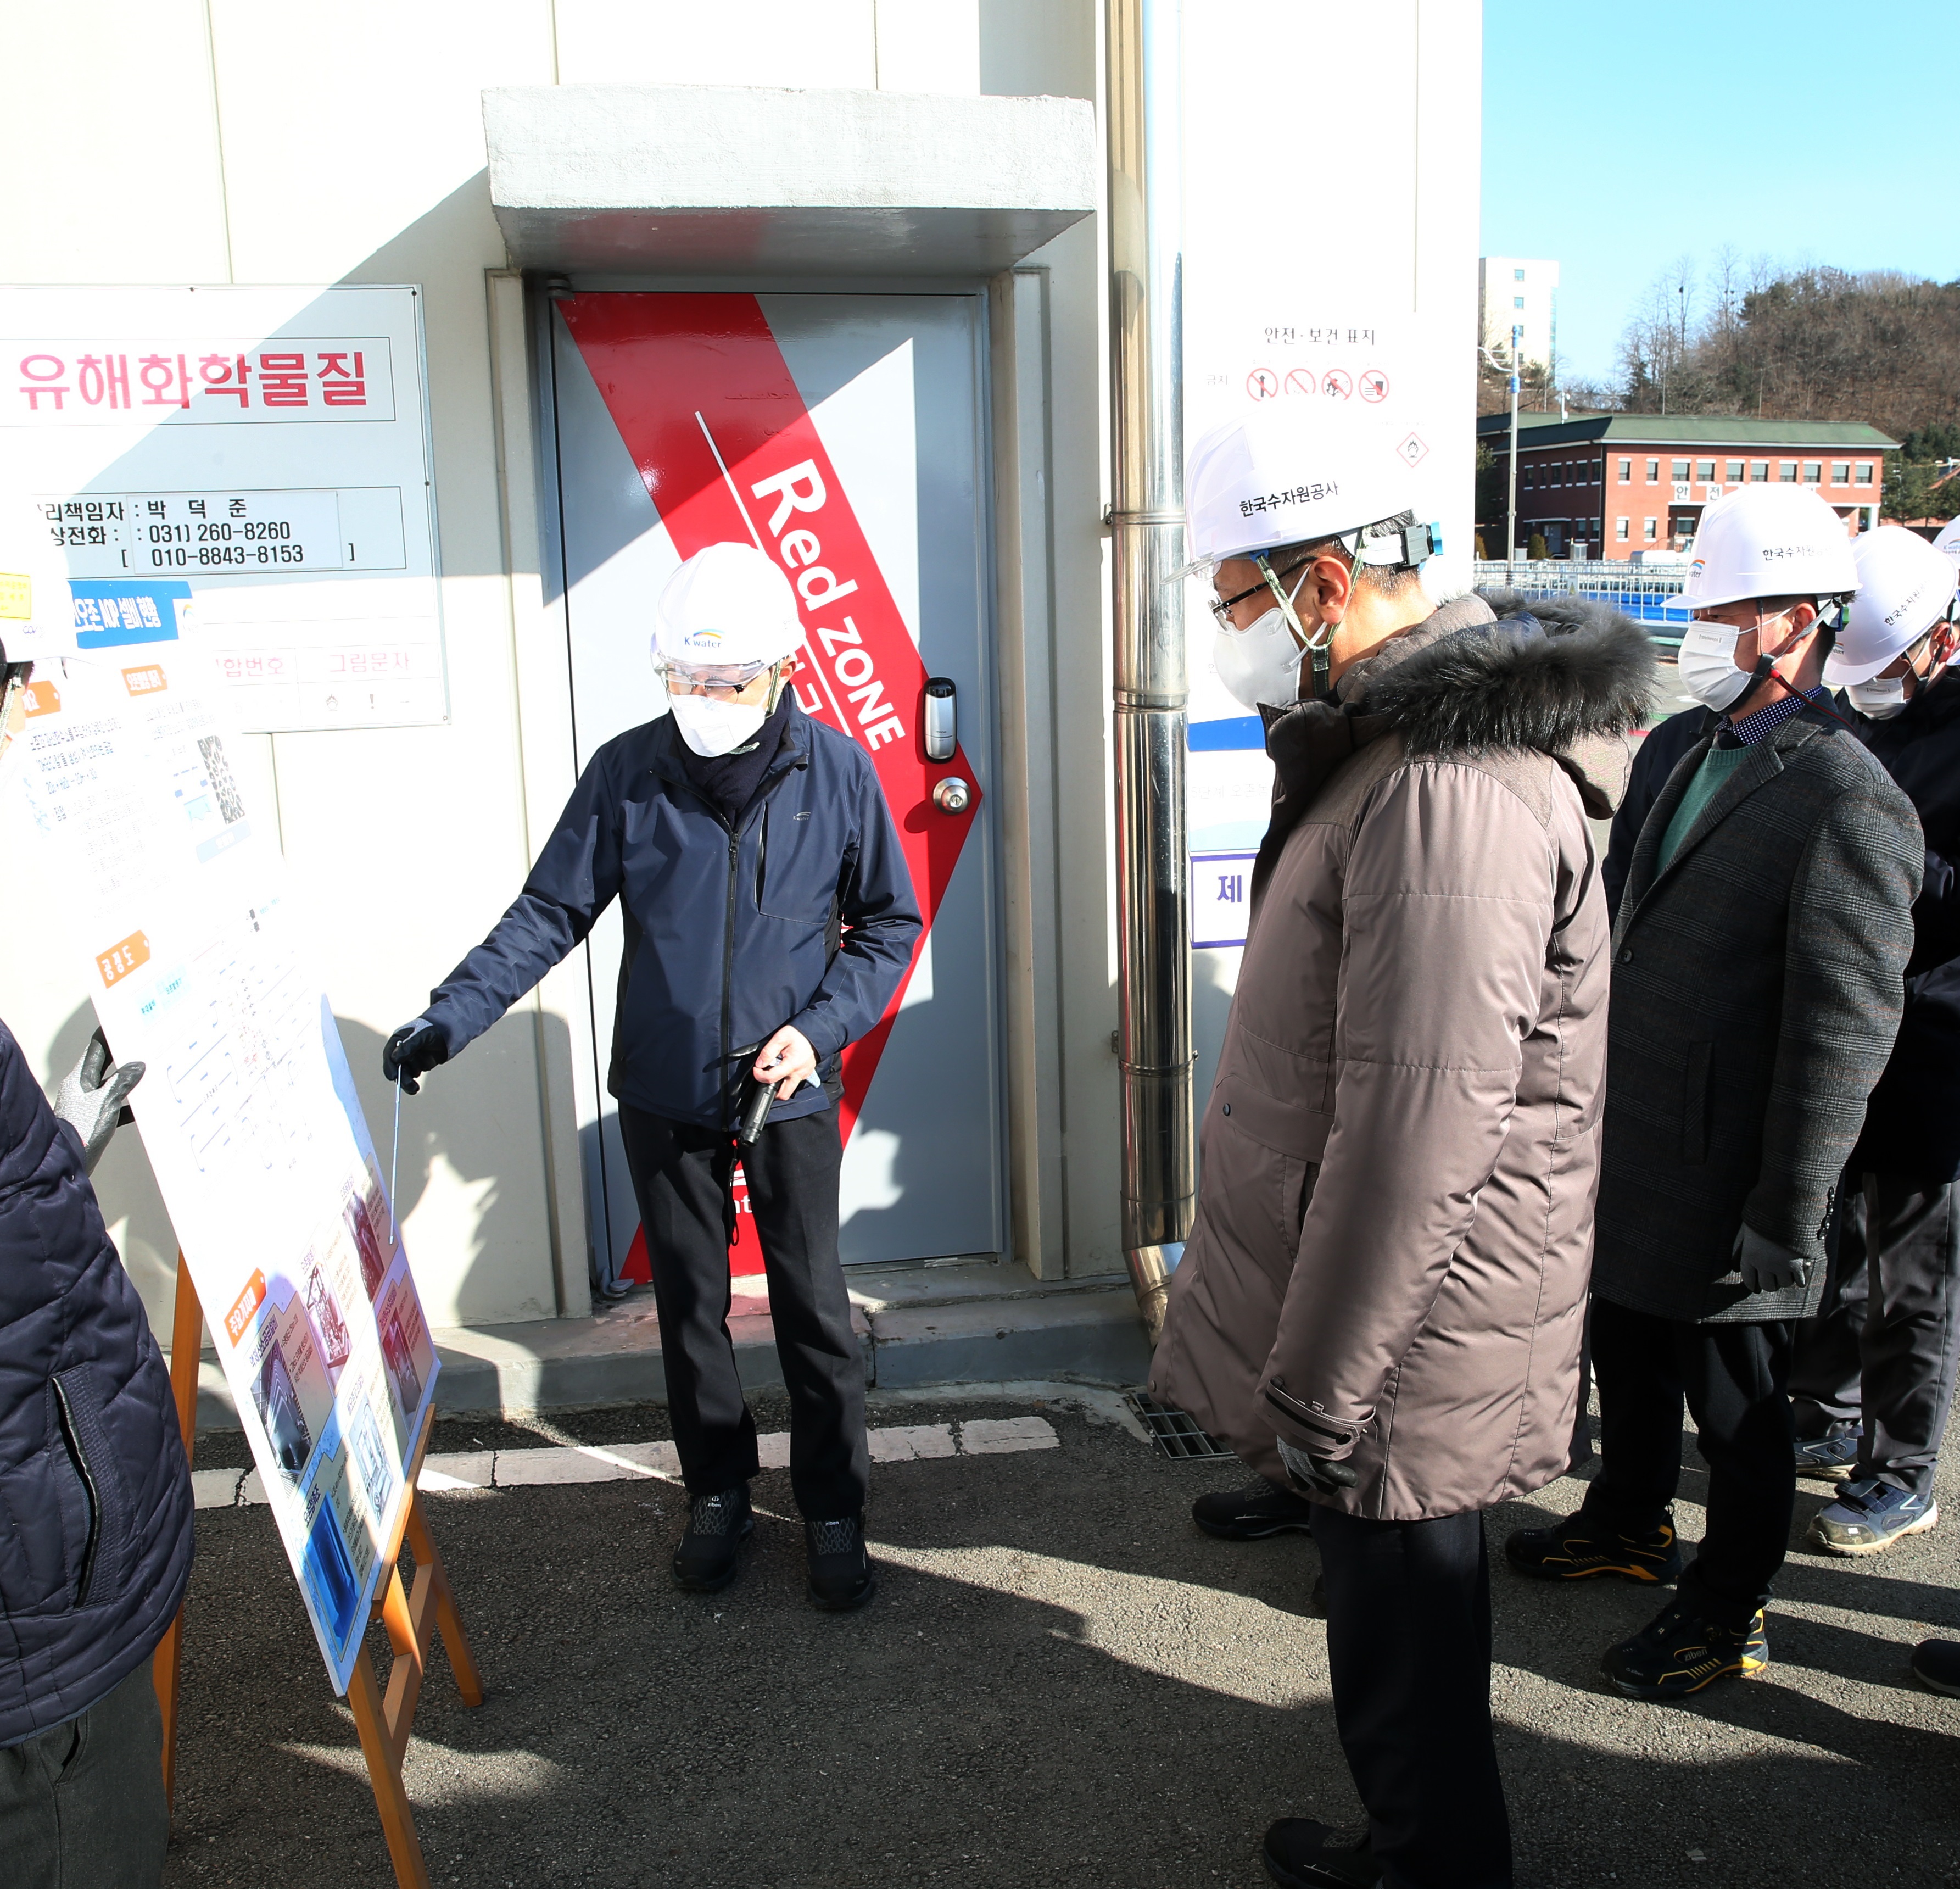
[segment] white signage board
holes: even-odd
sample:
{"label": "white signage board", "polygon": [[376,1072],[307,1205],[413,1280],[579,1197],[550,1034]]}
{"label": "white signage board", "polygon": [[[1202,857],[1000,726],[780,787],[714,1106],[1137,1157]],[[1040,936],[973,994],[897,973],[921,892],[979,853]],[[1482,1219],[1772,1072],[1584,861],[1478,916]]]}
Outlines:
{"label": "white signage board", "polygon": [[328,1668],[344,1693],[407,1492],[403,1473],[430,1413],[438,1360],[317,965],[304,912],[288,890],[272,822],[247,799],[228,763],[238,738],[208,661],[167,637],[37,661],[21,735],[27,802],[42,833],[43,903],[68,912],[98,1017],[116,1058],[147,1066],[131,1104]]}
{"label": "white signage board", "polygon": [[174,585],[193,607],[237,725],[252,731],[439,723],[447,715],[418,289],[365,285],[324,288],[0,288],[0,544],[28,543],[57,553],[77,588],[75,629],[81,647],[106,646],[151,627],[101,615],[102,600],[142,594],[132,586]]}

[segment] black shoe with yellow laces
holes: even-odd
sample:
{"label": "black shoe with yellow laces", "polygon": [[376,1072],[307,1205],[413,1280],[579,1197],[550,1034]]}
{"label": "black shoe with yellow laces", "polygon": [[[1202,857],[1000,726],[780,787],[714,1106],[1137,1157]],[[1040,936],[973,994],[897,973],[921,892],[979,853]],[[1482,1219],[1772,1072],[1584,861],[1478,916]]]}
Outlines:
{"label": "black shoe with yellow laces", "polygon": [[1637,1635],[1608,1650],[1602,1659],[1602,1668],[1614,1690],[1626,1697],[1659,1702],[1693,1695],[1720,1678],[1752,1676],[1768,1665],[1768,1652],[1763,1612],[1758,1609],[1745,1626],[1733,1627],[1704,1617],[1691,1604],[1678,1602],[1666,1610]]}
{"label": "black shoe with yellow laces", "polygon": [[1505,1541],[1506,1557],[1515,1571],[1538,1579],[1575,1582],[1599,1577],[1619,1578],[1646,1585],[1662,1585],[1678,1581],[1685,1565],[1670,1517],[1650,1533],[1631,1537],[1587,1520],[1583,1512],[1548,1528],[1518,1531]]}

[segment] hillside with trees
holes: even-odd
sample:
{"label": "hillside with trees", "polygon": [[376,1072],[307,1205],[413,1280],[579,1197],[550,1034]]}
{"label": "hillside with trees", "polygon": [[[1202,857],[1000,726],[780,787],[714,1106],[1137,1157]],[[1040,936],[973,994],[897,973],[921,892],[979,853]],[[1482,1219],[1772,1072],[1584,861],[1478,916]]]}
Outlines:
{"label": "hillside with trees", "polygon": [[[1856,274],[1825,266],[1777,269],[1761,258],[1748,264],[1725,250],[1707,270],[1684,257],[1651,285],[1622,335],[1617,384],[1558,384],[1555,374],[1527,376],[1520,404],[1538,410],[1605,411],[1869,422],[1902,442],[1904,451],[1889,461],[1882,508],[1886,517],[1948,519],[1960,511],[1960,482],[1950,463],[1960,455],[1960,281],[1941,285],[1884,270]],[[1508,403],[1507,383],[1485,363],[1479,382],[1479,412],[1498,411]]]}

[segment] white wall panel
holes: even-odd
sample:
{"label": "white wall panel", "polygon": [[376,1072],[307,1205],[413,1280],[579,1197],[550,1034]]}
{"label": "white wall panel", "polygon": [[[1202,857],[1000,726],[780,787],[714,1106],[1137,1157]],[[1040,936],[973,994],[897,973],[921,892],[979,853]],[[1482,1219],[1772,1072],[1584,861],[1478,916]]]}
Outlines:
{"label": "white wall panel", "polygon": [[765,87],[872,88],[877,84],[874,0],[740,0],[735,5],[703,5],[697,0],[555,0],[558,83],[565,84],[743,84]]}

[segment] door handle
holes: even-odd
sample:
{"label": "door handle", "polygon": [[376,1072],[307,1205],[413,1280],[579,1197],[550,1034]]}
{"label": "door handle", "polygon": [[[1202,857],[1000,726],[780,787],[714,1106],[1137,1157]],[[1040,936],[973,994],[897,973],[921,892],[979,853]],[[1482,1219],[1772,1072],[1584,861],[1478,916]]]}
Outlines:
{"label": "door handle", "polygon": [[927,759],[935,763],[952,760],[957,745],[956,686],[950,678],[939,677],[928,680],[924,690],[924,743]]}
{"label": "door handle", "polygon": [[957,776],[949,776],[941,780],[933,790],[932,800],[942,812],[949,815],[957,815],[966,811],[971,802],[971,789],[967,782]]}

